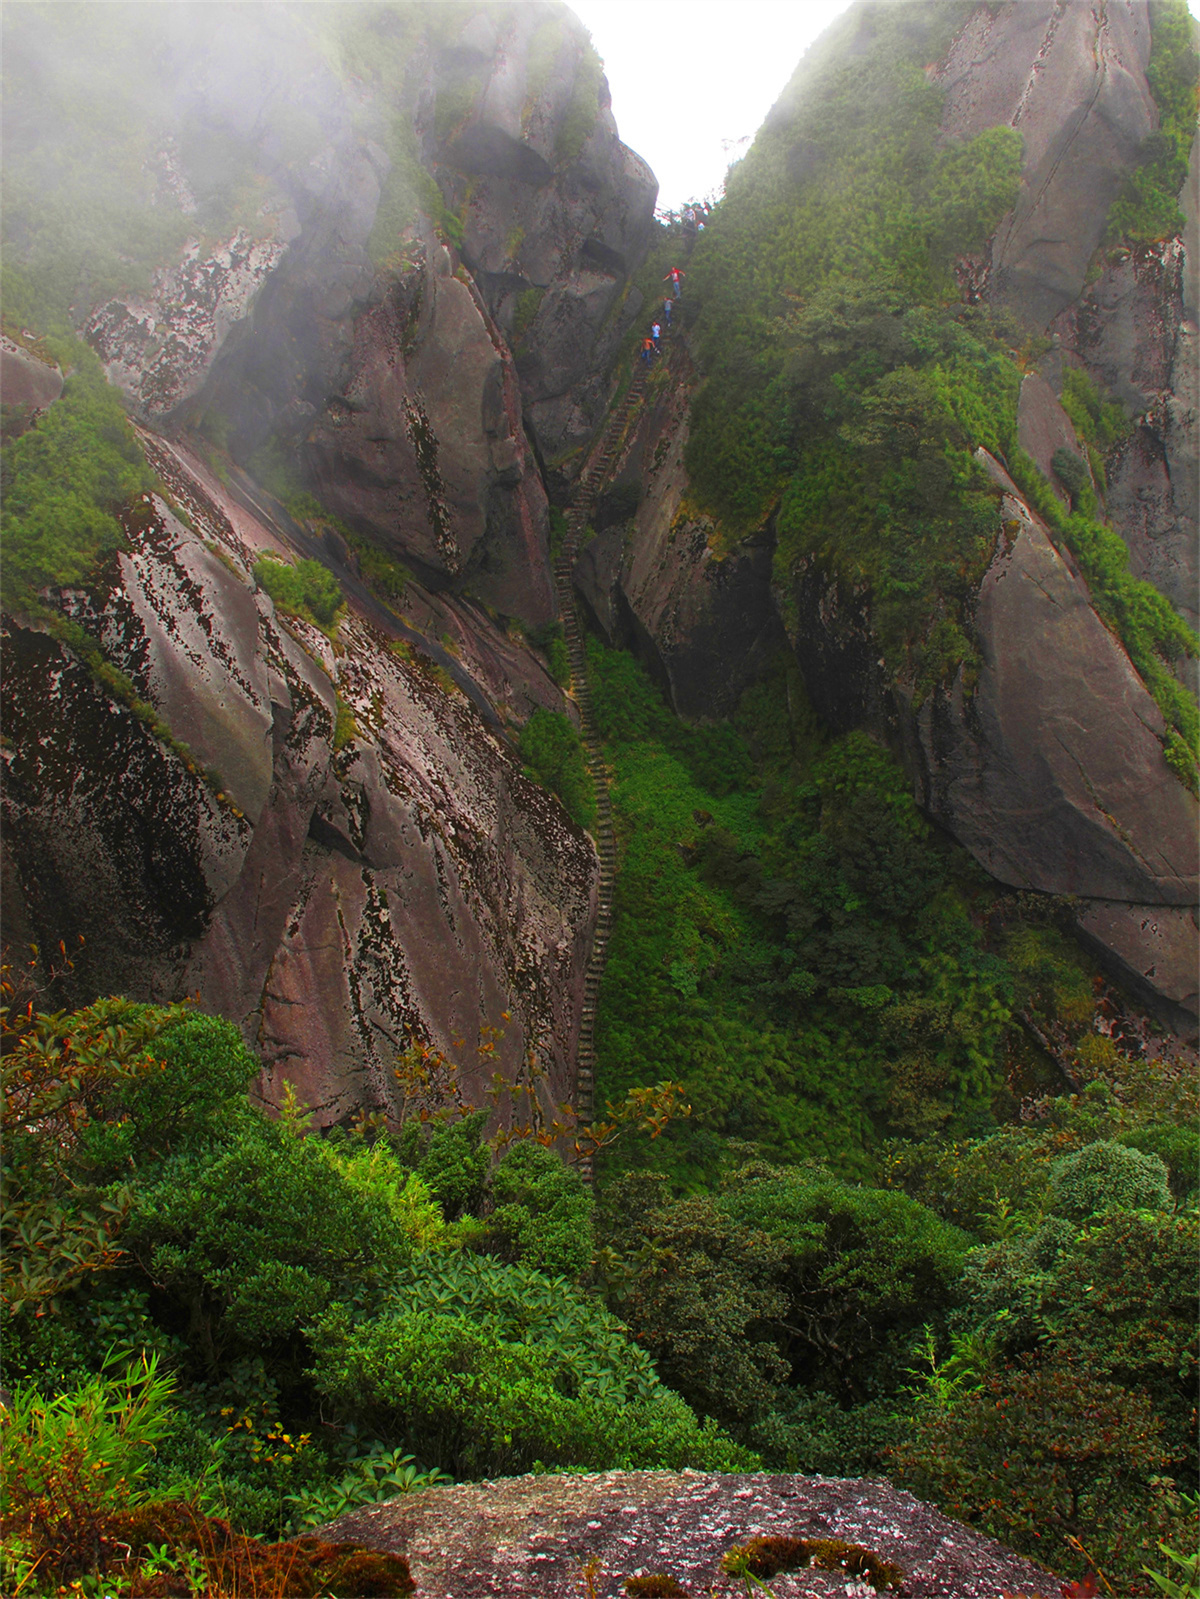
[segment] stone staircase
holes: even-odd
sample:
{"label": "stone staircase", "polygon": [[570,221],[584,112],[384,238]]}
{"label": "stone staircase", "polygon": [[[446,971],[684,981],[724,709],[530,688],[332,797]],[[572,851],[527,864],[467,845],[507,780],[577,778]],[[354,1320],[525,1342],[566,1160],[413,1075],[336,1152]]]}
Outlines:
{"label": "stone staircase", "polygon": [[[570,695],[578,710],[596,801],[595,837],[600,865],[597,923],[585,975],[584,998],[576,1057],[574,1104],[581,1124],[586,1125],[594,1120],[595,1015],[612,922],[616,856],[608,778],[588,684],[583,637],[572,578],[581,539],[598,494],[616,458],[631,417],[642,398],[648,369],[640,364],[621,402],[613,411],[578,480],[567,516],[567,531],[553,568],[571,672]],[[592,1180],[591,1160],[584,1160],[579,1169],[587,1182]]]}

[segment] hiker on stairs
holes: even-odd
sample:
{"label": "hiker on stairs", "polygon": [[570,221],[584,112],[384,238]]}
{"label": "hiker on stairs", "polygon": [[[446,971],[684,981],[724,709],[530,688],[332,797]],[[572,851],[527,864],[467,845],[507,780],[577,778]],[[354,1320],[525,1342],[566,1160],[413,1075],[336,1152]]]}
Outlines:
{"label": "hiker on stairs", "polygon": [[672,315],[673,301],[671,297],[666,297],[663,302],[663,318],[668,329],[672,326]]}
{"label": "hiker on stairs", "polygon": [[661,338],[661,324],[656,321],[652,324],[651,333],[656,353],[659,350]]}
{"label": "hiker on stairs", "polygon": [[677,299],[681,296],[681,280],[687,274],[674,265],[664,276],[663,281],[670,281],[673,292],[673,297]]}
{"label": "hiker on stairs", "polygon": [[641,349],[642,360],[648,365],[652,361],[656,346],[653,338],[648,336],[643,339]]}

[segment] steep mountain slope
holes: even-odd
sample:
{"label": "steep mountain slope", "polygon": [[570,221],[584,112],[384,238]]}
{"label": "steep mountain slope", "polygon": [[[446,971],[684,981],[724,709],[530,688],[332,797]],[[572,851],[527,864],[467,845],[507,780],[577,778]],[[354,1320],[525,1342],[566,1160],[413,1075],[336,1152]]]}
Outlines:
{"label": "steep mountain slope", "polygon": [[[552,797],[523,776],[509,735],[535,708],[575,715],[525,634],[557,616],[540,452],[578,448],[605,411],[609,361],[640,299],[628,281],[649,241],[655,182],[617,138],[597,57],[577,23],[556,4],[471,11],[404,5],[263,16],[186,7],[149,18],[136,8],[74,21],[32,11],[13,21],[8,39],[10,163],[5,302],[26,327],[58,334],[49,347],[19,333],[5,361],[58,383],[47,349],[68,367],[68,396],[92,381],[85,352],[61,336],[80,328],[143,425],[142,444],[160,483],[89,542],[75,508],[59,499],[37,426],[14,446],[10,525],[18,528],[6,589],[6,938],[76,951],[72,996],[117,990],[160,999],[191,993],[238,1022],[263,1053],[274,1098],[287,1076],[332,1120],[395,1095],[389,1062],[411,1037],[448,1052],[499,1027],[498,1062],[512,1073],[536,1055],[556,1100],[567,1097],[596,903],[596,851]],[[331,564],[353,608],[339,627],[277,611],[252,569],[263,554]],[[105,120],[124,129],[123,168],[93,134]],[[142,99],[136,67],[143,49],[156,54],[154,91]],[[77,68],[89,52],[103,70],[81,104]],[[81,413],[78,464],[95,455],[95,420]],[[120,224],[110,237],[87,206],[94,190]],[[480,1095],[490,1056],[465,1080]],[[55,527],[57,566],[39,529]],[[81,239],[61,216],[74,202]]]}
{"label": "steep mountain slope", "polygon": [[773,650],[794,654],[817,713],[836,730],[869,725],[903,757],[922,806],[1005,884],[1079,898],[1079,926],[1122,978],[1180,1022],[1196,1012],[1196,703],[1190,691],[1196,654],[1194,329],[1183,279],[1195,231],[1175,202],[1194,132],[1195,55],[1181,6],[857,6],[808,57],[770,117],[688,260],[687,347],[672,354],[675,393],[663,392],[616,472],[646,486],[632,528],[603,534],[578,576],[607,634],[640,650],[686,716],[728,715]]}

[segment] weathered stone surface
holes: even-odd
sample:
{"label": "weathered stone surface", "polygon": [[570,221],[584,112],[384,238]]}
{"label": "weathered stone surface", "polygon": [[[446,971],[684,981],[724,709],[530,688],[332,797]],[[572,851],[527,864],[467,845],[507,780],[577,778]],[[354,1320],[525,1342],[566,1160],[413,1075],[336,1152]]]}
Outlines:
{"label": "weathered stone surface", "polygon": [[0,335],[0,400],[8,412],[18,408],[24,413],[22,421],[27,425],[62,394],[63,377],[57,366],[41,360],[6,335]]}
{"label": "weathered stone surface", "polygon": [[525,315],[516,348],[525,408],[543,454],[554,457],[587,441],[604,412],[609,393],[608,368],[642,298],[627,283],[648,249],[658,185],[647,165],[619,141],[605,81],[589,84],[588,37],[572,16],[532,5],[512,7],[490,30],[490,56],[482,55],[482,31],[439,68],[441,93],[472,82],[476,87],[471,108],[442,144],[427,121],[425,137],[450,207],[464,217],[463,255],[501,329],[513,337],[521,297],[541,294],[531,321]]}
{"label": "weathered stone surface", "polygon": [[408,261],[387,292],[353,319],[353,345],[332,392],[308,432],[303,450],[324,505],[437,584],[462,579],[490,603],[537,626],[557,614],[549,561],[547,501],[533,455],[524,435],[520,394],[512,358],[472,286],[453,274],[448,252],[429,235],[407,240]]}
{"label": "weathered stone surface", "polygon": [[[721,1558],[729,1548],[759,1535],[842,1539],[868,1549],[906,1571],[901,1593],[914,1599],[994,1599],[1001,1591],[1044,1596],[1057,1590],[1060,1579],[881,1480],[640,1471],[571,1476],[534,1476],[428,1490],[349,1513],[325,1529],[324,1535],[407,1556],[420,1593],[443,1599],[537,1599],[583,1591],[581,1569],[591,1559],[596,1599],[618,1599],[627,1576],[669,1573],[689,1592],[727,1599],[744,1592],[744,1583],[721,1574]],[[834,1572],[811,1568],[771,1579],[771,1591],[781,1599],[873,1592]]]}
{"label": "weathered stone surface", "polygon": [[156,275],[153,293],[145,299],[113,299],[94,311],[84,331],[104,362],[109,379],[124,390],[141,416],[158,421],[197,392],[231,329],[247,315],[259,291],[283,253],[284,245],[277,237],[254,238],[240,228],[229,241],[206,253],[198,242],[190,243],[182,261]]}
{"label": "weathered stone surface", "polygon": [[[264,1058],[263,1097],[276,1099],[286,1078],[331,1121],[361,1104],[387,1106],[396,1091],[389,1063],[412,1035],[460,1057],[454,1042],[512,1015],[498,1058],[511,1068],[536,1044],[556,1097],[565,1098],[595,898],[596,862],[592,846],[549,795],[525,778],[506,746],[427,657],[396,653],[373,623],[352,614],[342,625],[338,651],[311,625],[281,618],[247,578],[257,554],[281,541],[245,511],[226,516],[216,487],[188,473],[182,450],[157,452],[196,533],[156,501],[128,520],[131,547],[96,594],[69,597],[72,610],[104,638],[108,654],[192,750],[192,765],[170,751],[51,637],[14,622],[7,637],[5,836],[21,914],[44,948],[86,939],[73,979],[78,998],[115,990],[158,1001],[198,993],[204,1007],[234,1018]],[[333,740],[339,702],[355,717],[354,735]],[[465,1061],[468,1091],[482,1090]]]}
{"label": "weathered stone surface", "polygon": [[1022,189],[1014,210],[997,231],[992,248],[989,293],[1033,327],[1043,328],[1080,294],[1090,259],[1103,233],[1108,210],[1145,137],[1157,126],[1157,114],[1145,77],[1151,44],[1145,0],[1097,7],[1054,0],[1011,0],[1000,7],[980,6],[954,44],[939,74],[947,95],[942,127],[949,136],[966,139],[994,125],[1013,125],[1024,137]]}
{"label": "weathered stone surface", "polygon": [[[1200,514],[1200,398],[1195,324],[1184,315],[1184,240],[1176,239],[1134,252],[1123,252],[1107,264],[1102,275],[1054,324],[1065,348],[1084,364],[1095,379],[1123,403],[1138,423],[1110,454],[1107,464],[1106,510],[1128,546],[1132,573],[1157,587],[1194,628],[1200,621],[1200,573],[1196,531]],[[1186,675],[1195,683],[1195,665]]]}
{"label": "weathered stone surface", "polygon": [[613,601],[613,620],[624,641],[639,651],[666,688],[676,709],[683,715],[702,718],[732,714],[745,688],[762,674],[773,653],[786,646],[786,637],[771,598],[772,541],[768,533],[727,553],[720,549],[712,519],[698,515],[686,505],[687,478],[684,463],[689,395],[686,362],[680,360],[672,370],[673,383],[637,427],[616,464],[616,478],[635,476],[643,488]]}
{"label": "weathered stone surface", "polygon": [[1082,460],[1083,456],[1073,425],[1047,381],[1037,373],[1029,373],[1022,379],[1018,403],[1018,444],[1033,460],[1047,478],[1062,502],[1069,505],[1070,498],[1054,474],[1052,463],[1055,449],[1064,448]]}
{"label": "weathered stone surface", "polygon": [[918,717],[925,754],[924,804],[1000,881],[1047,892],[1134,903],[1185,906],[1195,903],[1197,803],[1167,767],[1161,751],[1162,717],[1127,657],[1090,608],[1086,589],[994,462],[992,471],[1006,488],[1003,511],[1007,530],[981,587],[975,623],[983,665],[973,697],[959,689],[927,699]]}
{"label": "weathered stone surface", "polygon": [[1168,1020],[1180,1031],[1194,1033],[1200,1006],[1196,953],[1198,941],[1197,912],[1195,906],[1141,905],[1096,900],[1083,908],[1077,924],[1083,936],[1118,973],[1131,992],[1162,1014],[1164,1009]]}

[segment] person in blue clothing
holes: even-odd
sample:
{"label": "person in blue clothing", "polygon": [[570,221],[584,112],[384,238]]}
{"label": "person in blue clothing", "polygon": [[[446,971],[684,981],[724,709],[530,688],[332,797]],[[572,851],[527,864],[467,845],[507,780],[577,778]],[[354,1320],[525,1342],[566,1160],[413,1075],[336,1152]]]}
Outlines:
{"label": "person in blue clothing", "polygon": [[671,297],[665,297],[663,304],[663,316],[666,326],[669,328],[672,322],[672,314],[673,302]]}
{"label": "person in blue clothing", "polygon": [[657,321],[652,324],[651,335],[656,351],[659,347],[661,338],[661,324]]}
{"label": "person in blue clothing", "polygon": [[651,364],[655,350],[655,344],[652,337],[648,336],[643,339],[641,349],[641,358],[647,364]]}

